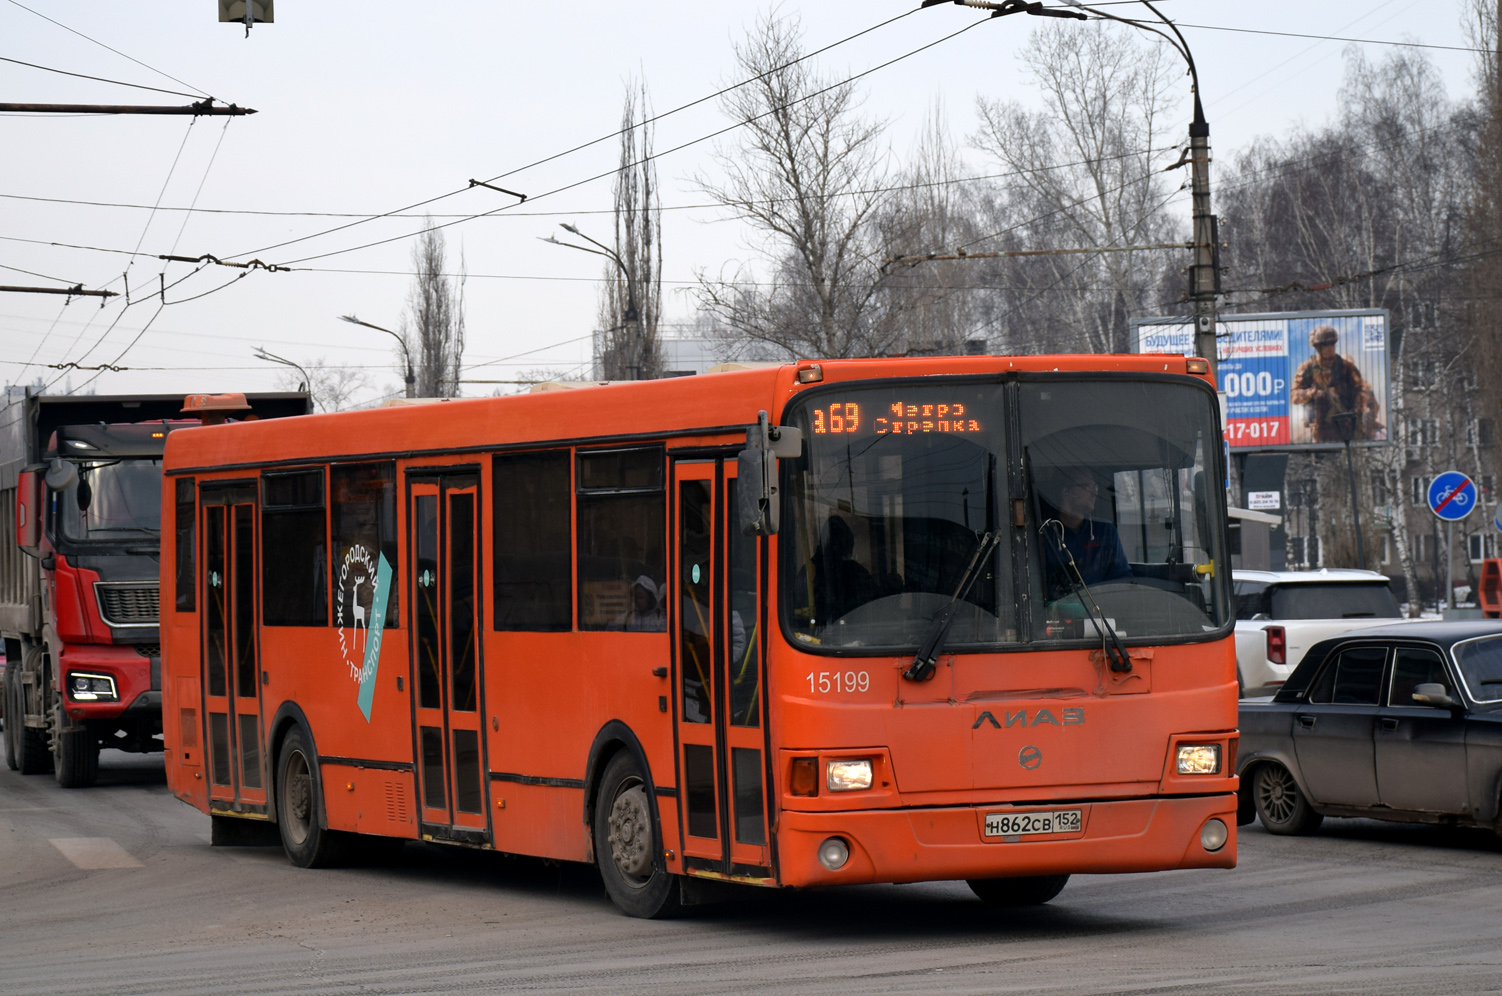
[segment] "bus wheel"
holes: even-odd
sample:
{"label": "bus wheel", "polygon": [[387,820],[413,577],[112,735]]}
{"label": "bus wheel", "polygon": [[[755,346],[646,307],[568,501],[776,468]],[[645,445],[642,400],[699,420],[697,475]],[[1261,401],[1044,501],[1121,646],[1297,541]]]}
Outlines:
{"label": "bus wheel", "polygon": [[54,764],[54,773],[57,783],[63,788],[86,788],[95,784],[98,774],[100,749],[97,740],[92,731],[85,726],[75,730],[65,730],[68,718],[59,701],[54,707],[53,718],[57,746]]}
{"label": "bus wheel", "polygon": [[596,861],[610,898],[627,915],[645,918],[659,918],[675,914],[681,905],[677,879],[663,868],[658,860],[652,803],[645,781],[632,757],[622,750],[609,761],[604,771],[594,809],[593,832]]}
{"label": "bus wheel", "polygon": [[294,727],[285,737],[278,757],[276,787],[277,819],[283,849],[293,865],[305,868],[328,867],[339,863],[343,856],[343,836],[321,825],[320,816],[322,791],[316,757],[302,728]]}
{"label": "bus wheel", "polygon": [[975,895],[986,904],[1003,907],[1017,907],[1039,905],[1049,902],[1063,890],[1070,876],[1060,875],[967,880],[967,884]]}
{"label": "bus wheel", "polygon": [[1258,818],[1270,833],[1278,835],[1310,835],[1322,824],[1323,816],[1312,809],[1290,772],[1280,764],[1268,763],[1258,767],[1253,779],[1253,796]]}

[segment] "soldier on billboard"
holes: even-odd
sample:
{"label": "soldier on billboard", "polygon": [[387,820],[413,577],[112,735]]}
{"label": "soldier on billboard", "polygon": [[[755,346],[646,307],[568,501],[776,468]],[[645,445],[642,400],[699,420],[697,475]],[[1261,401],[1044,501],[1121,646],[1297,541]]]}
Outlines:
{"label": "soldier on billboard", "polygon": [[1305,425],[1310,427],[1314,442],[1344,442],[1345,438],[1333,416],[1349,412],[1358,416],[1351,428],[1351,440],[1384,439],[1385,427],[1377,420],[1379,405],[1371,386],[1362,376],[1350,356],[1336,353],[1339,332],[1331,325],[1320,325],[1311,330],[1308,342],[1317,354],[1301,364],[1293,379],[1291,401],[1305,406]]}

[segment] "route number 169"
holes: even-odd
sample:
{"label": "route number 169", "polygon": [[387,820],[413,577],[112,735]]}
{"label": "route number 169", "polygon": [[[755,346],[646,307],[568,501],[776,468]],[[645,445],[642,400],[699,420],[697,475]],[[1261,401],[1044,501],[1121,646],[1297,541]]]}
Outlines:
{"label": "route number 169", "polygon": [[867,671],[850,671],[836,672],[810,672],[807,677],[811,693],[826,694],[833,692],[866,692],[870,686],[870,677]]}

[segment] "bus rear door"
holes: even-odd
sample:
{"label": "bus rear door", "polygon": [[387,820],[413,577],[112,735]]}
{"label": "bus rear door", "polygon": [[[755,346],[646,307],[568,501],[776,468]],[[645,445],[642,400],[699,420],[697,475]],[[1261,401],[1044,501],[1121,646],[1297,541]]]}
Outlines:
{"label": "bus rear door", "polygon": [[204,548],[201,679],[203,689],[210,776],[209,794],[211,810],[265,813],[267,800],[261,762],[258,639],[256,604],[257,494],[255,482],[204,484],[200,493]]}
{"label": "bus rear door", "polygon": [[489,839],[483,759],[484,734],[479,653],[480,631],[478,473],[471,469],[414,468],[407,472],[408,507],[413,647],[414,737],[423,836],[478,843]]}
{"label": "bus rear door", "polygon": [[671,592],[678,691],[677,722],[681,828],[686,869],[757,879],[772,878],[767,822],[762,641],[759,629],[757,540],[735,529],[736,464],[734,459],[679,461],[675,469],[675,540]]}

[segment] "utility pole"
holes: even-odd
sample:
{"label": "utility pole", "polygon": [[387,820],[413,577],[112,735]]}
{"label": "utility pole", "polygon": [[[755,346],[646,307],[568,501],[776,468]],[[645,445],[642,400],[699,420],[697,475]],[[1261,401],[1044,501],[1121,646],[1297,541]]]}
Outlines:
{"label": "utility pole", "polygon": [[214,106],[211,99],[185,106],[68,104],[12,103],[0,103],[0,112],[21,113],[110,114],[152,115],[230,116],[240,116],[258,113],[253,109],[240,107],[234,104]]}
{"label": "utility pole", "polygon": [[1194,258],[1190,270],[1190,297],[1195,307],[1195,349],[1197,354],[1207,360],[1212,381],[1219,386],[1217,332],[1218,327],[1217,298],[1221,289],[1220,276],[1218,222],[1211,209],[1209,127],[1203,113],[1197,77],[1190,59],[1190,66],[1194,81],[1194,117],[1189,127],[1192,204],[1192,234]]}

